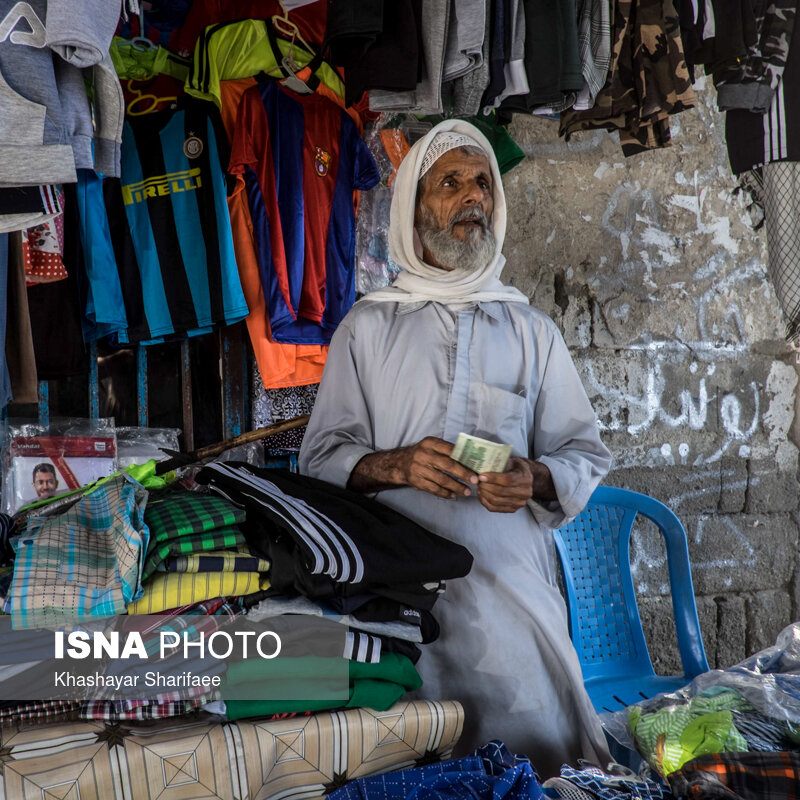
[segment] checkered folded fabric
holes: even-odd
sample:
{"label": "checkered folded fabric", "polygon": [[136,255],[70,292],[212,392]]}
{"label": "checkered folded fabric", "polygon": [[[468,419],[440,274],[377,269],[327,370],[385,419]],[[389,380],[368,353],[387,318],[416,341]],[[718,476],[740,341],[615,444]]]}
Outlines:
{"label": "checkered folded fabric", "polygon": [[245,511],[221,497],[185,492],[171,493],[157,501],[151,502],[145,514],[145,521],[150,529],[150,543],[143,573],[143,579],[149,577],[166,557],[202,551],[223,549],[244,544],[245,538],[237,526],[245,520]]}
{"label": "checkered folded fabric", "polygon": [[673,795],[666,786],[656,781],[640,777],[623,768],[614,772],[607,772],[595,766],[585,766],[579,770],[564,764],[561,768],[559,778],[550,779],[544,783],[545,789],[552,788],[559,790],[558,797],[581,796],[578,792],[570,796],[568,784],[591,797],[600,800],[673,800]]}
{"label": "checkered folded fabric", "polygon": [[172,555],[165,560],[157,569],[169,572],[184,572],[188,573],[207,572],[269,572],[270,565],[269,561],[254,554],[246,547],[239,547],[234,550],[218,550],[207,552],[194,552],[187,555]]}
{"label": "checkered folded fabric", "polygon": [[[207,551],[215,551],[242,544],[245,540],[243,533],[237,527],[229,527],[193,534],[184,534],[152,546],[145,562],[143,580],[146,580],[157,571],[165,571],[158,569],[168,557]],[[169,570],[173,571],[190,571],[188,570]]]}
{"label": "checkered folded fabric", "polygon": [[757,752],[724,753],[702,756],[685,763],[681,769],[668,775],[668,779],[674,795],[698,800],[797,800],[800,796],[800,752]]}
{"label": "checkered folded fabric", "polygon": [[88,701],[82,704],[79,711],[79,718],[84,719],[99,719],[111,722],[116,722],[126,720],[150,720],[181,716],[189,713],[209,703],[219,699],[219,692],[210,692],[206,689],[203,693],[184,699],[180,699],[162,702],[155,702],[151,700]]}
{"label": "checkered folded fabric", "polygon": [[5,725],[31,721],[48,722],[74,720],[78,718],[78,713],[81,705],[79,701],[59,700],[42,700],[19,704],[0,709],[0,725]]}
{"label": "checkered folded fabric", "polygon": [[140,573],[148,543],[148,529],[142,517],[148,494],[144,488],[126,475],[120,475],[81,497],[75,505],[58,515],[31,519],[18,541],[14,575],[10,591],[12,620],[15,629],[63,624],[68,621],[80,621],[96,616],[113,616],[125,613],[126,605],[141,595]]}
{"label": "checkered folded fabric", "polygon": [[128,606],[128,614],[157,614],[167,609],[195,604],[211,598],[246,595],[270,586],[258,573],[220,573],[160,573],[151,578],[144,587],[144,594],[140,599]]}

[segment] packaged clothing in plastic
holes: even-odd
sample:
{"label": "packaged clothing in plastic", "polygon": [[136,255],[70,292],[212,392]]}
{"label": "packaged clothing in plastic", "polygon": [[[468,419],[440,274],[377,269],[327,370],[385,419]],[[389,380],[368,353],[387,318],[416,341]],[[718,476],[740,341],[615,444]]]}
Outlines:
{"label": "packaged clothing in plastic", "polygon": [[602,715],[606,731],[621,743],[639,751],[659,774],[666,777],[694,759],[725,753],[778,752],[797,749],[800,739],[800,621],[787,627],[778,635],[776,644],[725,670],[711,670],[700,675],[678,692],[660,695],[610,715]]}
{"label": "packaged clothing in plastic", "polygon": [[9,423],[3,450],[3,478],[2,509],[7,513],[14,513],[24,506],[70,492],[113,473],[117,466],[117,447],[115,430],[110,420],[64,420],[46,427],[35,424],[23,424]]}

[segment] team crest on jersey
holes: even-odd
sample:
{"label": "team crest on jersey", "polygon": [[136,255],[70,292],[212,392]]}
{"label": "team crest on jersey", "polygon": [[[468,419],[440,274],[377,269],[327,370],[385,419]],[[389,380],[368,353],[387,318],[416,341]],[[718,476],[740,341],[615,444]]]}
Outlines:
{"label": "team crest on jersey", "polygon": [[315,164],[315,169],[318,176],[325,177],[328,173],[331,160],[331,154],[318,146],[316,147]]}
{"label": "team crest on jersey", "polygon": [[203,148],[203,141],[196,136],[191,135],[184,141],[183,148],[184,153],[188,158],[193,159],[198,157],[202,154]]}

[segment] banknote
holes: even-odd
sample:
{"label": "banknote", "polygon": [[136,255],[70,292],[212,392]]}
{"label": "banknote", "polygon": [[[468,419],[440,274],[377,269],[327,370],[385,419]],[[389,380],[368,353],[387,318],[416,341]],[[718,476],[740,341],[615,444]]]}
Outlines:
{"label": "banknote", "polygon": [[458,437],[451,455],[453,459],[476,473],[491,472],[502,472],[505,468],[511,453],[511,445],[498,443],[487,440],[461,432]]}

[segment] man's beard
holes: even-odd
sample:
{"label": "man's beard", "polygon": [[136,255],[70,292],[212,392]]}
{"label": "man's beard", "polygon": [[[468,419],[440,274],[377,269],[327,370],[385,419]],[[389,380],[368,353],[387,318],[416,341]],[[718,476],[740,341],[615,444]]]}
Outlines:
{"label": "man's beard", "polygon": [[[445,228],[440,228],[432,212],[427,206],[421,204],[416,229],[424,249],[428,251],[435,261],[443,268],[471,272],[484,268],[495,255],[496,241],[486,216],[481,208],[467,208],[455,213],[448,222]],[[456,224],[468,220],[475,220],[481,223],[482,227],[469,226],[465,230],[465,236],[463,240],[456,237],[453,231]]]}

